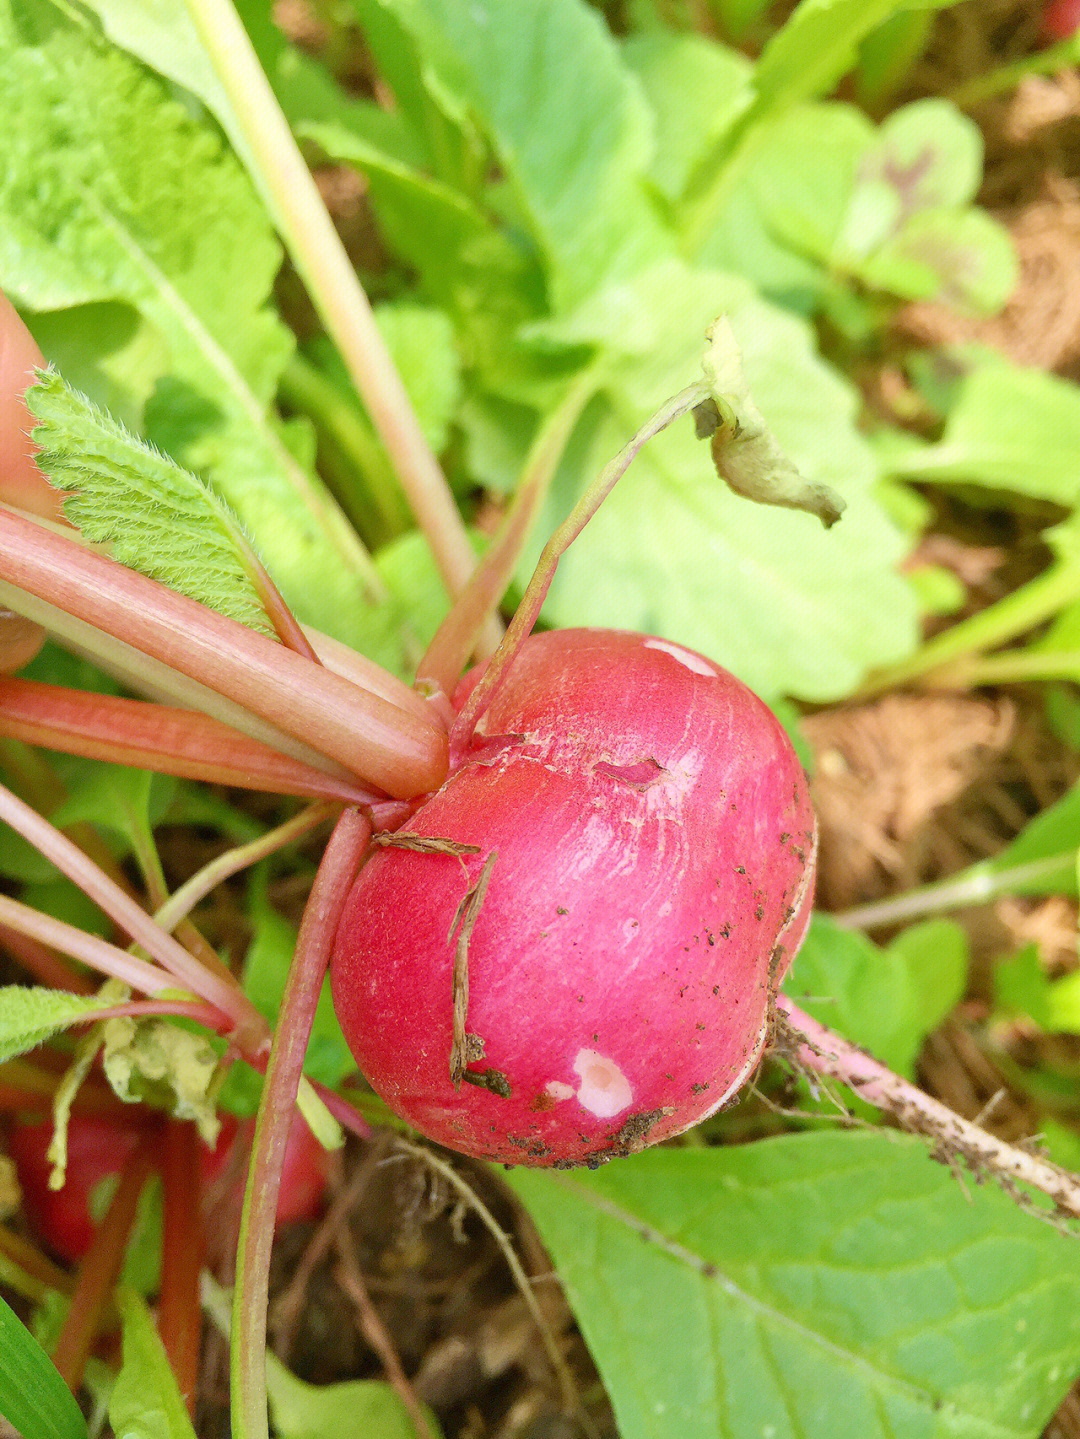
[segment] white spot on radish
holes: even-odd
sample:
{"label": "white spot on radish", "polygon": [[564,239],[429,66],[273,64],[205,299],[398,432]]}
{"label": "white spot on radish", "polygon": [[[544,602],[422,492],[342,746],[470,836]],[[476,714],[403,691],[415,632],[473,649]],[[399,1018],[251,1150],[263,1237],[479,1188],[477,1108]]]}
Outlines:
{"label": "white spot on radish", "polygon": [[624,1074],[612,1060],[591,1049],[583,1049],[578,1052],[573,1067],[581,1082],[577,1091],[578,1102],[589,1112],[600,1118],[612,1118],[631,1105],[633,1097],[632,1089]]}
{"label": "white spot on radish", "polygon": [[672,657],[679,663],[694,673],[710,676],[715,676],[717,672],[715,667],[703,658],[677,645],[653,638],[644,641],[644,647],[664,652]]}
{"label": "white spot on radish", "polygon": [[572,1097],[575,1091],[572,1086],[561,1081],[554,1080],[547,1083],[544,1090],[553,1100],[560,1102]]}

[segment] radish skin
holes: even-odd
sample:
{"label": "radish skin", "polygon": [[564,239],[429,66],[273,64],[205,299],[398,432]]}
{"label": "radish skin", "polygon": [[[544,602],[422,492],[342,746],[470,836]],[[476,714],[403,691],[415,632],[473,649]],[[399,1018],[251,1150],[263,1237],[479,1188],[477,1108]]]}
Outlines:
{"label": "radish skin", "polygon": [[[461,1152],[504,1162],[550,1166],[595,1163],[677,1134],[717,1110],[741,1088],[758,1063],[768,1028],[770,997],[802,939],[809,916],[817,832],[804,774],[780,723],[746,687],[706,658],[664,640],[611,631],[571,630],[531,636],[521,647],[463,762],[408,823],[408,833],[475,847],[476,853],[434,853],[390,845],[375,853],[354,883],[340,926],[332,966],[333,998],[346,1037],[368,1081],[391,1107],[428,1137]],[[455,919],[494,851],[490,880],[468,941],[466,1033],[473,1037],[464,1085],[452,1083]],[[474,670],[453,697],[459,709],[479,676]]]}

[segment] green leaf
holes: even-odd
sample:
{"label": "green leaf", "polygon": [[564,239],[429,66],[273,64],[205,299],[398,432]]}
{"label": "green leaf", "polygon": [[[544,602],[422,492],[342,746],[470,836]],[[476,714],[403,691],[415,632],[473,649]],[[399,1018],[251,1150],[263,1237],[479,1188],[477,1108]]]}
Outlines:
{"label": "green leaf", "polygon": [[1033,943],[1026,946],[1013,956],[999,961],[994,965],[993,978],[995,1005],[997,1010],[1008,1015],[1023,1014],[1044,1029],[1050,1029],[1050,984],[1040,962],[1038,945]]}
{"label": "green leaf", "polygon": [[951,103],[938,97],[914,102],[892,113],[883,121],[861,161],[842,245],[854,255],[865,257],[899,229],[909,217],[922,211],[962,207],[974,199],[982,179],[983,145],[980,129]]}
{"label": "green leaf", "polygon": [[898,455],[896,472],[923,481],[976,484],[1073,507],[1080,498],[1080,391],[1074,384],[1038,370],[1019,367],[999,357],[982,359],[962,381],[940,443]]}
{"label": "green leaf", "polygon": [[30,1050],[64,1028],[80,1023],[85,1013],[102,1008],[102,999],[97,996],[77,995],[49,988],[9,985],[0,987],[0,1063]]}
{"label": "green leaf", "polygon": [[630,37],[621,48],[625,62],[641,82],[654,113],[656,144],[649,175],[662,194],[673,203],[683,195],[696,169],[718,145],[753,98],[749,80],[752,68],[744,55],[695,35],[659,31]]}
{"label": "green leaf", "polygon": [[4,1355],[0,1369],[0,1413],[23,1439],[86,1439],[87,1429],[85,1420],[73,1396],[48,1356],[6,1303],[0,1298],[0,1354]]}
{"label": "green leaf", "polygon": [[[253,536],[286,598],[302,616],[348,639],[364,604],[351,533],[327,493],[290,451],[290,437],[268,408],[294,339],[267,303],[282,256],[267,217],[240,166],[211,127],[196,120],[159,81],[96,35],[91,25],[57,0],[4,0],[0,7],[0,85],[7,99],[0,117],[0,145],[6,160],[0,179],[0,283],[18,303],[38,312],[64,310],[77,326],[87,303],[123,302],[153,330],[166,363],[151,374],[157,386],[144,407],[140,429],[182,464],[208,477]],[[81,385],[84,376],[75,368],[68,378]]]}
{"label": "green leaf", "polygon": [[127,304],[105,301],[64,309],[22,315],[42,351],[63,375],[78,374],[83,390],[96,405],[107,410],[130,430],[138,431],[157,378],[168,368],[168,350],[159,332]]}
{"label": "green leaf", "polygon": [[930,10],[898,12],[868,34],[859,46],[856,91],[860,104],[872,111],[878,111],[902,86],[913,66],[925,50],[933,27],[934,15]]}
{"label": "green leaf", "polygon": [[824,914],[815,914],[803,945],[784,984],[784,992],[824,1024],[861,1045],[894,1070],[913,1078],[915,1062],[925,1037],[941,1022],[964,994],[969,956],[964,930],[947,920],[933,920],[908,928],[886,948],[878,947],[858,931],[844,929]]}
{"label": "green leaf", "polygon": [[1075,895],[1077,891],[1077,858],[1080,851],[1080,786],[1076,786],[1052,806],[1036,815],[1018,837],[991,859],[980,861],[942,884],[950,886],[963,886],[973,902],[986,897],[1006,894],[1033,895],[1058,894]]}
{"label": "green leaf", "polygon": [[822,700],[848,693],[868,667],[909,652],[915,643],[916,608],[913,593],[894,569],[908,545],[872,497],[875,469],[871,453],[854,426],[859,403],[852,390],[817,358],[807,326],[758,299],[740,280],[669,263],[640,275],[632,285],[613,286],[572,317],[531,330],[536,345],[595,347],[605,393],[587,409],[558,473],[534,535],[545,536],[569,509],[580,490],[660,403],[691,380],[699,370],[701,337],[717,314],[727,313],[740,346],[747,381],[770,430],[807,480],[836,488],[850,505],[841,523],[826,533],[812,517],[753,506],[729,493],[712,472],[708,447],[695,440],[690,422],[681,422],[651,442],[560,564],[545,611],[551,624],[616,626],[680,639],[730,668],[766,699],[785,693]]}
{"label": "green leaf", "polygon": [[962,312],[987,315],[1000,311],[1015,289],[1020,269],[1013,243],[1005,227],[981,210],[943,209],[914,215],[894,237],[854,269],[866,285],[912,300],[934,298]]}
{"label": "green leaf", "polygon": [[934,9],[949,6],[955,0],[803,0],[780,31],[767,43],[755,70],[756,97],[755,116],[789,107],[828,91],[855,62],[857,45],[879,25],[901,11],[925,8]]}
{"label": "green leaf", "polygon": [[747,275],[768,295],[786,301],[794,299],[800,308],[816,307],[829,281],[825,270],[839,250],[862,161],[874,141],[875,129],[866,116],[852,106],[830,103],[797,107],[758,128],[753,161],[732,189],[700,253],[701,261]]}
{"label": "green leaf", "polygon": [[147,1307],[133,1290],[121,1287],[115,1295],[122,1322],[122,1365],[114,1386],[109,1404],[109,1419],[116,1439],[195,1439],[195,1433],[164,1349]]}
{"label": "green leaf", "polygon": [[[294,1376],[273,1353],[267,1353],[267,1388],[273,1427],[278,1439],[326,1439],[330,1436],[355,1436],[359,1439],[417,1439],[417,1431],[401,1400],[388,1383],[373,1380],[351,1381],[321,1386],[307,1383]],[[433,1436],[442,1433],[433,1414],[425,1408],[425,1415]]]}
{"label": "green leaf", "polygon": [[405,301],[377,306],[376,317],[379,329],[403,379],[428,443],[437,453],[445,449],[450,425],[461,400],[461,364],[455,348],[453,327],[448,315],[436,308]]}
{"label": "green leaf", "polygon": [[[627,271],[655,253],[659,232],[640,183],[654,151],[650,117],[644,98],[620,62],[617,48],[600,17],[578,0],[482,0],[465,7],[456,0],[369,0],[356,6],[362,19],[377,9],[393,17],[415,48],[414,67],[443,111],[476,124],[495,152],[515,211],[538,246],[555,310],[567,308],[593,289],[614,266]],[[443,175],[468,194],[468,178]]]}
{"label": "green leaf", "polygon": [[36,422],[32,433],[39,450],[37,461],[55,487],[65,492],[64,515],[92,543],[110,543],[112,556],[124,564],[264,634],[274,632],[250,577],[245,551],[249,548],[235,516],[205,482],[131,434],[54,372],[38,371],[36,383],[27,391],[27,404]]}
{"label": "green leaf", "polygon": [[622,1439],[737,1439],[764,1434],[776,1439],[1035,1439],[1073,1379],[1080,1329],[1075,1240],[1038,1223],[994,1189],[969,1193],[914,1140],[886,1133],[796,1135],[726,1149],[657,1149],[591,1174],[514,1171],[507,1178],[538,1224],[609,1392]]}
{"label": "green leaf", "polygon": [[176,780],[125,766],[86,761],[85,771],[71,787],[69,796],[50,816],[53,823],[62,827],[86,821],[119,836],[123,844],[123,853],[130,851],[140,858],[152,857],[154,850],[153,829],[163,819],[176,792]]}

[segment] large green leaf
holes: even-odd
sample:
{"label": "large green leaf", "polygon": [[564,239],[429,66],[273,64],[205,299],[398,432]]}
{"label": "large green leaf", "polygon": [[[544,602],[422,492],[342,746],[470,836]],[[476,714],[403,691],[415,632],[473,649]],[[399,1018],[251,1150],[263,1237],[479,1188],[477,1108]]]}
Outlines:
{"label": "large green leaf", "polygon": [[6,1303],[0,1298],[0,1413],[23,1439],[86,1439],[87,1427],[76,1401],[48,1356]]}
{"label": "large green leaf", "polygon": [[508,1181],[528,1206],[553,1257],[613,1403],[623,1439],[941,1439],[1034,1439],[1075,1376],[1080,1325],[1075,1295],[1080,1263],[1075,1241],[1039,1223],[994,1189],[968,1194],[946,1169],[933,1164],[920,1141],[883,1133],[796,1135],[730,1149],[661,1149],[614,1163],[596,1174],[513,1171]]}
{"label": "large green leaf", "polygon": [[654,112],[656,144],[649,175],[665,197],[674,202],[683,194],[697,167],[719,143],[752,99],[751,66],[743,54],[712,42],[699,35],[659,30],[631,37],[623,44],[623,59],[640,80]]}
{"label": "large green leaf", "polygon": [[246,524],[287,597],[304,616],[347,638],[364,597],[352,566],[354,540],[336,507],[294,453],[307,441],[297,429],[280,427],[268,408],[294,340],[267,303],[282,256],[267,218],[240,167],[213,129],[198,121],[158,82],[54,0],[5,0],[0,7],[0,84],[6,99],[0,115],[0,284],[21,304],[37,311],[65,310],[76,325],[86,304],[123,301],[155,333],[167,362],[141,416],[144,433],[182,463],[208,476]]}
{"label": "large green leaf", "polygon": [[727,311],[739,342],[750,390],[781,447],[808,480],[826,483],[849,501],[842,520],[827,532],[807,515],[758,506],[732,495],[713,473],[708,453],[685,420],[649,444],[562,562],[545,611],[554,624],[627,627],[680,639],[729,667],[764,697],[791,694],[822,700],[849,692],[869,666],[909,652],[916,640],[914,594],[894,569],[907,545],[872,497],[875,463],[855,427],[857,396],[814,352],[809,330],[800,321],[760,301],[737,279],[668,263],[643,274],[632,284],[613,286],[572,317],[532,330],[537,345],[594,346],[604,367],[605,394],[588,409],[534,534],[542,538],[567,511],[579,491],[661,402],[696,376],[706,325]]}

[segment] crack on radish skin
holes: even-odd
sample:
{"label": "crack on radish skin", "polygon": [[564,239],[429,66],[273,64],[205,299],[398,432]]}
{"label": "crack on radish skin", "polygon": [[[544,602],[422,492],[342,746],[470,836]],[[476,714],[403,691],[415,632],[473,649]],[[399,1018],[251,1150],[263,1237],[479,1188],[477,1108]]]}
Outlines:
{"label": "crack on radish skin", "polygon": [[617,764],[606,761],[599,761],[594,766],[594,774],[600,774],[610,777],[635,789],[643,791],[667,776],[669,772],[653,757],[649,756],[635,762],[626,764]]}
{"label": "crack on radish skin", "polygon": [[644,648],[655,650],[667,654],[693,673],[713,677],[717,675],[717,668],[701,657],[674,644],[658,639],[649,639],[644,642]]}
{"label": "crack on radish skin", "polygon": [[613,1061],[593,1049],[581,1049],[576,1056],[573,1067],[581,1082],[577,1090],[577,1098],[582,1107],[599,1118],[612,1118],[627,1108],[633,1102],[633,1090],[625,1075]]}

